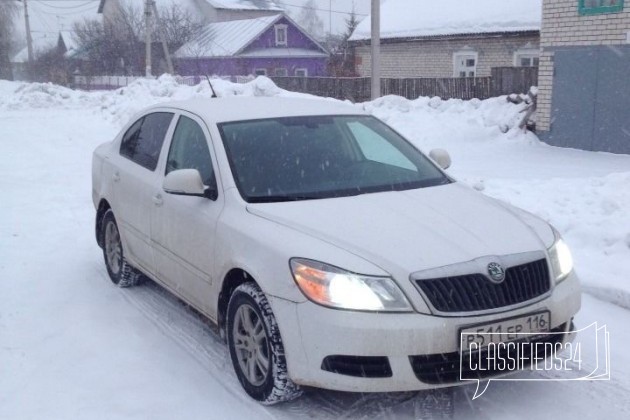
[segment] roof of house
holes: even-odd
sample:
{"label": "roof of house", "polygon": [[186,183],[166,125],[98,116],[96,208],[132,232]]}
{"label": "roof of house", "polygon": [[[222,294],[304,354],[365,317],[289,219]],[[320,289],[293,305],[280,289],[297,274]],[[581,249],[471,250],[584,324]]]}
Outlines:
{"label": "roof of house", "polygon": [[[60,38],[66,49],[65,55],[68,57],[72,57],[77,51],[77,44],[72,31],[60,31],[56,34],[50,33],[46,33],[39,37],[35,36],[33,38],[33,47],[35,58],[39,54],[49,51],[57,47],[60,40]],[[28,62],[28,49],[26,46],[11,57],[11,63],[24,63]]]}
{"label": "roof of house", "polygon": [[[186,11],[193,12],[197,12],[200,10],[197,8],[196,1],[198,0],[154,0],[158,9],[167,9],[174,5],[176,5]],[[121,7],[133,7],[136,9],[144,9],[145,0],[122,0]],[[107,0],[100,0],[98,8],[98,13],[103,13],[104,7]],[[199,0],[202,1],[206,1],[210,2],[210,0]],[[119,0],[120,4],[121,0]]]}
{"label": "roof of house", "polygon": [[247,10],[260,10],[283,11],[283,9],[279,6],[272,0],[205,0],[209,3],[214,7],[218,9]]}
{"label": "roof of house", "polygon": [[[237,55],[279,20],[284,18],[299,28],[290,18],[282,14],[257,18],[213,23],[205,25],[199,36],[183,46],[174,53],[175,58],[190,58],[231,57]],[[304,52],[291,48],[281,47],[283,48],[269,48],[262,50],[248,51],[249,56],[275,56],[273,57],[292,55],[300,53],[304,56]],[[309,37],[320,50],[318,56],[327,56],[323,47],[307,34],[303,32],[305,36]],[[272,54],[271,50],[275,50]]]}
{"label": "roof of house", "polygon": [[[34,52],[36,54],[43,52],[56,46],[61,32],[63,41],[68,49],[75,43],[72,32],[74,23],[87,18],[98,19],[97,11],[98,3],[94,2],[79,2],[72,0],[39,0],[28,4],[30,26]],[[18,10],[19,15],[15,17],[15,21],[23,23],[15,25],[15,37],[21,41],[26,40],[24,25],[23,7],[20,6]],[[29,59],[26,46],[22,44],[23,48],[11,57],[12,62],[25,62]]]}
{"label": "roof of house", "polygon": [[[283,11],[273,0],[199,0],[201,1],[205,1],[215,8],[218,9],[243,10],[260,10]],[[195,0],[155,0],[158,8],[166,6],[167,7],[174,3],[181,5],[184,3],[182,7],[189,9],[194,8],[194,4]],[[100,0],[98,9],[98,13],[102,13],[106,0]],[[138,3],[137,0],[133,3]]]}
{"label": "roof of house", "polygon": [[[441,0],[437,3],[430,0],[389,0],[381,5],[381,39],[423,37],[510,32],[537,31],[541,29],[542,7],[542,0]],[[366,40],[371,38],[371,20],[368,16],[358,26],[350,39],[352,41]]]}

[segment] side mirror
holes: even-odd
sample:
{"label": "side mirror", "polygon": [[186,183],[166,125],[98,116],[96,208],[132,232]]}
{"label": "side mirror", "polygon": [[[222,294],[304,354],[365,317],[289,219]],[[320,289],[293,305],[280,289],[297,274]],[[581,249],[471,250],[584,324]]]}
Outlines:
{"label": "side mirror", "polygon": [[203,197],[215,200],[217,196],[216,188],[212,187],[208,187],[204,185],[199,171],[195,169],[182,169],[173,171],[167,174],[163,183],[163,188],[166,193],[176,195]]}
{"label": "side mirror", "polygon": [[451,158],[449,154],[446,150],[442,149],[434,149],[429,153],[429,157],[435,161],[442,169],[447,170],[451,165]]}

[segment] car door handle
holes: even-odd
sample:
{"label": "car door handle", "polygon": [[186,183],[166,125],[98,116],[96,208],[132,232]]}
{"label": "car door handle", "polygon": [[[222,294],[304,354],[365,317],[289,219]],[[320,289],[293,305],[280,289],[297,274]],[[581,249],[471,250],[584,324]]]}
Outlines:
{"label": "car door handle", "polygon": [[112,177],[112,178],[114,182],[118,182],[120,181],[120,177],[119,172],[115,172]]}
{"label": "car door handle", "polygon": [[152,200],[154,204],[158,207],[162,206],[163,204],[163,200],[161,194],[156,194],[158,195],[153,196]]}

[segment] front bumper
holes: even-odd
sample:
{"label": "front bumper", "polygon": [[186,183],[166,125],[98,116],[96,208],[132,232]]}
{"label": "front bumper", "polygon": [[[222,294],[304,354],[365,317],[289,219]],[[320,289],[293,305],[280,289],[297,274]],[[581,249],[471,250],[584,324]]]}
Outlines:
{"label": "front bumper", "polygon": [[[459,329],[466,325],[496,321],[506,318],[547,310],[551,312],[551,329],[561,328],[562,340],[567,342],[571,337],[566,333],[570,328],[572,318],[579,310],[581,303],[580,287],[577,275],[573,273],[555,288],[548,298],[525,307],[502,313],[470,317],[442,317],[416,313],[396,314],[356,312],[330,309],[308,302],[298,304],[270,296],[270,302],[279,324],[283,340],[290,378],[298,384],[342,391],[365,392],[385,392],[422,390],[464,384],[469,382],[428,383],[419,380],[412,364],[415,356],[444,354],[452,356],[459,348]],[[336,373],[321,369],[326,357],[337,355],[364,358],[375,365],[375,377],[362,377]],[[387,358],[391,375],[381,375],[378,365],[383,358]]]}

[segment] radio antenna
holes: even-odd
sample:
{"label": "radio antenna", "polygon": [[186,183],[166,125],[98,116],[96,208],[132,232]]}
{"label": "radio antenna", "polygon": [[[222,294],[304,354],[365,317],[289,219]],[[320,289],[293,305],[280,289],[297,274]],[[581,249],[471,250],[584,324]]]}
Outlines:
{"label": "radio antenna", "polygon": [[212,98],[217,98],[217,95],[211,83],[210,79],[207,74],[206,77],[206,78],[210,87],[212,91]]}

